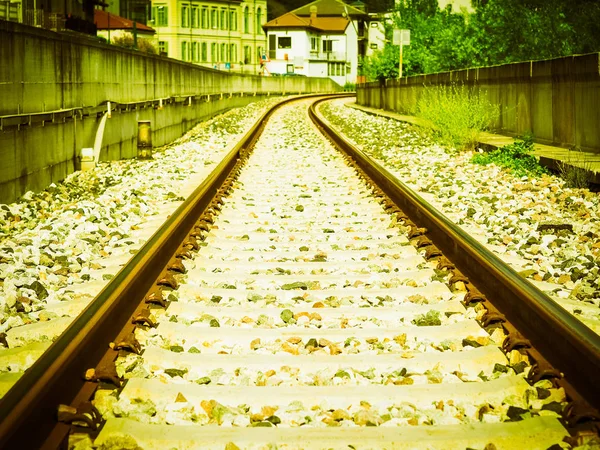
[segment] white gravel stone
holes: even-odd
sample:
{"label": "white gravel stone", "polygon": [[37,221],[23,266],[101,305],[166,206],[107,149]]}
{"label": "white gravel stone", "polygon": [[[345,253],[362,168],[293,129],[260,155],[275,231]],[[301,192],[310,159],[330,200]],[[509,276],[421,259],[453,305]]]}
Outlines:
{"label": "white gravel stone", "polygon": [[[600,331],[600,310],[582,312],[571,304],[566,304],[560,299],[571,299],[593,304],[598,304],[600,296],[600,195],[584,189],[570,189],[559,177],[548,175],[540,177],[516,177],[508,171],[493,164],[484,166],[471,163],[472,152],[459,152],[441,147],[418,133],[416,128],[400,122],[367,114],[344,105],[348,99],[325,103],[321,108],[322,114],[360,148],[373,157],[450,218],[560,303],[593,329]],[[573,226],[573,233],[564,230],[538,231],[538,226],[545,223],[568,224]]]}

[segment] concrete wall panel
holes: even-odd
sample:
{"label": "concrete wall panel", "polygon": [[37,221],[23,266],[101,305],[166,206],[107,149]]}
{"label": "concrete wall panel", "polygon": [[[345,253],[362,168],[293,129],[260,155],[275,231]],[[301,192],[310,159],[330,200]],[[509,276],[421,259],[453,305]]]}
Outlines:
{"label": "concrete wall panel", "polygon": [[499,114],[490,124],[494,130],[511,135],[520,135],[530,130],[539,142],[567,147],[576,145],[587,151],[600,152],[600,76],[599,53],[550,60],[520,63],[435,74],[408,77],[382,85],[377,82],[357,86],[357,102],[362,105],[378,108],[383,104],[388,108],[403,114],[415,114],[417,102],[424,89],[430,86],[455,84],[464,85],[474,92],[478,89],[490,102],[499,106]]}
{"label": "concrete wall panel", "polygon": [[[4,125],[13,115],[87,107],[101,107],[108,101],[123,104],[212,94],[210,101],[178,102],[167,104],[161,109],[142,108],[126,111],[115,111],[107,122],[100,156],[103,160],[129,158],[137,155],[137,120],[152,120],[154,146],[159,146],[176,139],[200,121],[234,107],[245,105],[263,98],[266,93],[287,93],[335,92],[342,89],[330,79],[245,76],[203,68],[191,64],[107,45],[85,36],[66,35],[10,22],[0,21],[0,119]],[[28,190],[40,190],[49,184],[60,180],[76,169],[80,148],[93,146],[101,116],[93,112],[85,116],[28,126],[2,125],[0,136],[0,203],[13,201]]]}

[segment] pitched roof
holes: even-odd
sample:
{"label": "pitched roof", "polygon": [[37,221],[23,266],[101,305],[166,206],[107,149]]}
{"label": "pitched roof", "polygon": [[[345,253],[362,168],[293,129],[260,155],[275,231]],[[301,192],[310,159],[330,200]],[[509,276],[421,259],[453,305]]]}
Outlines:
{"label": "pitched roof", "polygon": [[309,27],[310,25],[309,21],[301,18],[294,14],[289,12],[264,24],[263,28],[283,27],[287,28],[292,27]]}
{"label": "pitched roof", "polygon": [[290,12],[270,21],[263,25],[263,29],[276,28],[307,28],[319,31],[344,32],[350,21],[344,17],[321,17],[317,16],[314,20],[309,17],[300,17],[293,13]]}
{"label": "pitched roof", "polygon": [[342,0],[316,0],[290,12],[300,16],[310,16],[310,6],[317,6],[317,16],[342,16],[346,15],[357,16],[366,16],[367,14],[363,11],[343,2]]}
{"label": "pitched roof", "polygon": [[[109,30],[107,29],[116,30],[133,30],[133,21],[129,19],[101,10],[96,9],[94,12],[94,22],[99,30]],[[136,27],[139,31],[151,33],[155,33],[154,29],[146,25],[136,21]]]}

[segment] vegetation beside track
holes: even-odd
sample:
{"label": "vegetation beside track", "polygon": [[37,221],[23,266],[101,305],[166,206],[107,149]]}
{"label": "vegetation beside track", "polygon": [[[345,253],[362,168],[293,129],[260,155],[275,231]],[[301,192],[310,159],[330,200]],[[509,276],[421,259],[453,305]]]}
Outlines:
{"label": "vegetation beside track", "polygon": [[537,177],[549,173],[547,169],[540,165],[538,159],[532,154],[533,150],[533,137],[529,135],[523,137],[511,144],[486,153],[475,153],[471,160],[474,164],[487,165],[492,163],[510,170],[516,177],[527,176],[532,176]]}
{"label": "vegetation beside track", "polygon": [[442,144],[460,149],[467,149],[471,150],[477,145],[479,133],[487,129],[491,121],[497,114],[498,106],[491,104],[477,88],[470,91],[465,87],[456,84],[449,86],[437,86],[426,89],[423,96],[418,100],[416,115],[431,122],[435,127],[430,131],[435,139]]}

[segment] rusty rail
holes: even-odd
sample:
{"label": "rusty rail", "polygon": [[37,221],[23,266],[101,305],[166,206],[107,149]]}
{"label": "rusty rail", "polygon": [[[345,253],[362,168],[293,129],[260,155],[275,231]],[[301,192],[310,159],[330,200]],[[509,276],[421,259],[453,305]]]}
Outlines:
{"label": "rusty rail", "polygon": [[[179,248],[238,161],[257,139],[266,121],[276,107],[265,114],[198,188],[176,211],[63,334],[0,401],[0,448],[55,448],[63,442],[70,429],[69,425],[57,422],[57,408],[60,404],[71,405],[90,398],[98,385],[82,378],[87,369],[97,367],[106,355],[109,347],[130,323],[133,316],[143,320],[136,312]],[[555,304],[552,300],[525,281],[493,255],[421,199],[413,192],[368,157],[342,140],[328,125],[318,119],[313,105],[309,113],[332,141],[349,153],[367,175],[412,219],[429,230],[428,235],[437,247],[464,271],[483,293],[493,294],[502,291],[499,308],[553,365],[563,371],[578,393],[597,408],[600,400],[600,387],[594,381],[600,371],[600,338]],[[77,414],[67,407],[61,414]]]}
{"label": "rusty rail", "polygon": [[508,321],[513,325],[530,341],[533,348],[554,367],[564,374],[563,384],[573,400],[587,403],[596,409],[600,409],[600,384],[598,378],[600,371],[600,337],[544,293],[527,281],[490,251],[452,222],[371,158],[338,135],[315,111],[319,101],[310,106],[309,114],[325,135],[352,158],[366,175],[370,177],[411,220],[427,230],[427,235],[446,257],[454,263],[482,293],[493,299],[494,306],[503,313]]}
{"label": "rusty rail", "polygon": [[6,395],[0,401],[0,448],[54,448],[63,441],[70,429],[69,425],[57,422],[57,409],[60,404],[70,405],[84,398],[88,401],[98,384],[83,379],[86,370],[97,366],[121,331],[130,321],[133,314],[153,286],[221,185],[228,176],[240,156],[256,141],[268,119],[278,107],[291,101],[323,95],[313,94],[284,100],[265,113],[244,137],[226,156],[207,178],[146,243],[142,248],[38,360],[24,374]]}

